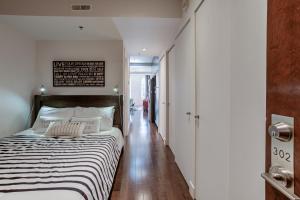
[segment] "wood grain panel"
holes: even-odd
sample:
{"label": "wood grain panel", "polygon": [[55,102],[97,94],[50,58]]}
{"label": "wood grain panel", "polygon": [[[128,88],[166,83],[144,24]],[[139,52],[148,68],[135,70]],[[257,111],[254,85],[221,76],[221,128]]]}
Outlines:
{"label": "wood grain panel", "polygon": [[[268,0],[268,31],[267,35],[268,39],[267,50],[267,123],[266,121],[267,128],[271,123],[271,114],[277,114],[294,117],[295,119],[295,154],[294,158],[295,166],[295,193],[300,196],[300,115],[300,36],[300,0]],[[266,186],[266,200],[285,200],[286,198],[268,184]],[[266,171],[269,169],[271,161],[270,138],[266,133]]]}

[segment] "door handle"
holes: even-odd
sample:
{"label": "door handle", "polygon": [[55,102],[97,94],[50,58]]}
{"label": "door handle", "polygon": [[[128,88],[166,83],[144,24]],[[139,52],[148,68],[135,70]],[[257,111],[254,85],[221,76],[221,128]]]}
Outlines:
{"label": "door handle", "polygon": [[194,118],[196,119],[200,119],[200,116],[199,115],[195,115]]}
{"label": "door handle", "polygon": [[[288,190],[288,188],[281,184],[275,179],[274,174],[272,175],[269,173],[262,173],[261,175],[265,180],[267,182],[276,189],[288,198],[288,199],[293,200],[300,200],[300,198],[296,195],[292,193]],[[275,175],[276,177],[276,174]]]}
{"label": "door handle", "polygon": [[191,112],[186,112],[186,115],[191,115]]}
{"label": "door handle", "polygon": [[273,179],[275,179],[279,183],[285,187],[288,188],[290,188],[292,184],[293,180],[292,174],[287,170],[280,166],[274,166],[269,169],[269,172]]}

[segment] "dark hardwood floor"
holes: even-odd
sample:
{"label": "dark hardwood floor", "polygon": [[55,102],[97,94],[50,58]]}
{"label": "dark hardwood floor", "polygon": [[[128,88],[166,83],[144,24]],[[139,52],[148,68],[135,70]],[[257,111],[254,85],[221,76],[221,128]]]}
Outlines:
{"label": "dark hardwood floor", "polygon": [[174,161],[174,157],[169,147],[164,146],[163,142],[157,131],[155,125],[148,123],[148,119],[146,115],[143,115],[142,111],[137,111],[132,117],[132,124],[130,134],[126,139],[126,143],[123,155],[120,162],[116,176],[116,179],[112,191],[111,200],[190,200],[192,199],[189,194],[188,187],[183,177]]}

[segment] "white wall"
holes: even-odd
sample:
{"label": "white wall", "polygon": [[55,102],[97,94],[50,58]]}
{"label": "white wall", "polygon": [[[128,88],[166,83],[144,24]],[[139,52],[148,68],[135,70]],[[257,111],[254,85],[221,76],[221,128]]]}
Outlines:
{"label": "white wall", "polygon": [[6,25],[0,24],[0,71],[1,69],[0,78],[0,137],[2,137],[17,132],[26,128],[30,111],[32,94],[35,86],[35,77],[36,45],[35,41],[17,32]]}
{"label": "white wall", "polygon": [[265,127],[266,95],[266,40],[267,8],[267,0],[232,0],[232,5],[231,50],[231,120],[230,165],[230,200],[236,200],[240,199],[247,200],[264,200],[264,182],[259,174],[265,170]]}
{"label": "white wall", "polygon": [[[38,84],[43,84],[47,89],[47,94],[63,94],[86,95],[103,95],[107,94],[109,95],[113,94],[113,88],[118,85],[121,95],[123,90],[123,45],[122,41],[111,41],[106,41],[37,41],[37,54]],[[103,60],[106,62],[105,71],[105,88],[95,87],[75,88],[57,87],[53,87],[53,82],[52,61],[56,60],[74,61],[81,60],[93,60],[91,61]]]}

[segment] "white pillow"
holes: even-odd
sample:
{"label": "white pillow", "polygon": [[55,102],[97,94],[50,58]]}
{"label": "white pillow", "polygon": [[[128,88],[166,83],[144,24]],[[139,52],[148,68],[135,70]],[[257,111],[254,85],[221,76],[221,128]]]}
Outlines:
{"label": "white pillow", "polygon": [[101,117],[101,122],[100,129],[101,131],[105,131],[109,130],[113,127],[114,113],[115,111],[114,106],[110,106],[112,107],[98,107],[100,108],[94,107],[90,107],[86,108],[82,107],[76,107],[74,112],[74,116],[76,117],[83,118],[88,118]]}
{"label": "white pillow", "polygon": [[49,126],[51,122],[67,122],[68,120],[63,118],[51,117],[44,116],[40,116],[38,120],[37,125],[33,127],[33,129],[35,132],[42,133],[46,132],[46,131]]}
{"label": "white pillow", "polygon": [[72,117],[71,122],[78,122],[85,123],[85,128],[83,132],[85,134],[92,133],[96,133],[100,132],[101,118],[102,117],[88,118],[84,118]]}
{"label": "white pillow", "polygon": [[32,128],[35,130],[37,129],[41,129],[39,128],[42,127],[40,119],[41,116],[45,117],[54,118],[64,119],[67,121],[71,119],[74,114],[74,108],[56,108],[45,106],[43,106],[40,110],[38,114],[37,118]]}
{"label": "white pillow", "polygon": [[83,131],[85,127],[85,123],[75,122],[51,122],[47,130],[45,135],[51,137],[65,136],[72,137],[80,137],[83,133]]}

